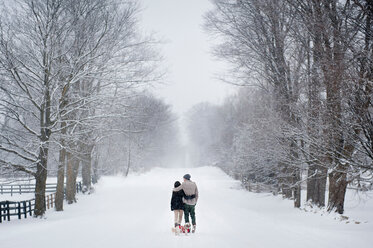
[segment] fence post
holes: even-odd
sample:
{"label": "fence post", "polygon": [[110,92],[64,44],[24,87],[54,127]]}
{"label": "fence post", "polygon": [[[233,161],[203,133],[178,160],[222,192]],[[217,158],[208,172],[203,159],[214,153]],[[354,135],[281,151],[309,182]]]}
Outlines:
{"label": "fence post", "polygon": [[22,193],[22,189],[20,184],[19,186],[19,193],[21,196]]}
{"label": "fence post", "polygon": [[27,218],[27,212],[26,205],[26,201],[22,201],[23,208],[24,214],[24,218]]}
{"label": "fence post", "polygon": [[13,185],[11,185],[11,196],[13,196]]}
{"label": "fence post", "polygon": [[32,207],[31,200],[27,201],[29,202],[29,213],[31,217],[32,215]]}
{"label": "fence post", "polygon": [[1,194],[3,194],[3,185],[0,185],[1,190]]}
{"label": "fence post", "polygon": [[51,208],[55,207],[54,206],[54,197],[55,193],[54,193],[52,194],[51,195]]}
{"label": "fence post", "polygon": [[2,211],[2,204],[0,201],[0,223],[2,223],[2,216],[3,218]]}
{"label": "fence post", "polygon": [[18,219],[21,219],[21,204],[19,201],[18,204],[17,208],[18,214]]}
{"label": "fence post", "polygon": [[6,212],[7,216],[8,221],[10,221],[10,212],[9,205],[9,201],[6,201],[6,208],[7,214]]}

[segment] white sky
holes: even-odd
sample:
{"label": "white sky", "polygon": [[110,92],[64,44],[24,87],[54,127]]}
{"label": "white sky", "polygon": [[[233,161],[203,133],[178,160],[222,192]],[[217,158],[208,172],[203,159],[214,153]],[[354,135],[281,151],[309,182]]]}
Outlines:
{"label": "white sky", "polygon": [[164,63],[168,73],[166,77],[166,85],[161,88],[156,90],[156,94],[164,99],[167,103],[172,105],[174,111],[181,116],[195,104],[201,102],[205,102],[220,103],[232,90],[232,86],[223,83],[216,78],[219,70],[224,70],[222,63],[217,61],[210,53],[212,48],[211,40],[202,28],[203,22],[203,14],[213,6],[208,0],[139,0],[143,9],[141,23],[145,32],[155,32],[157,37],[167,42],[162,47],[162,54],[165,59]]}

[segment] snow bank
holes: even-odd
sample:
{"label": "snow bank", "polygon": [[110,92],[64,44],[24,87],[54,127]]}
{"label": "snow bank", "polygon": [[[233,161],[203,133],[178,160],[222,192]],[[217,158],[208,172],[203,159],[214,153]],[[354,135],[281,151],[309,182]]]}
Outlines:
{"label": "snow bank", "polygon": [[[211,167],[185,169],[165,169],[157,168],[142,175],[131,175],[127,178],[121,177],[106,177],[101,180],[94,195],[79,195],[78,204],[66,206],[64,212],[48,211],[46,219],[29,219],[0,224],[0,247],[12,248],[25,246],[43,248],[58,247],[88,247],[92,248],[113,247],[160,247],[164,248],[171,247],[210,247],[214,248],[225,247],[259,248],[324,247],[370,247],[373,242],[373,200],[366,197],[358,205],[352,204],[354,195],[349,196],[346,214],[368,223],[349,224],[310,212],[300,211],[292,207],[292,202],[267,194],[255,194],[240,189],[240,183],[230,178],[219,169]],[[190,173],[199,187],[200,199],[196,207],[197,219],[197,234],[188,236],[174,236],[171,232],[173,221],[173,214],[170,210],[171,189],[176,179],[181,181],[184,173]]]}

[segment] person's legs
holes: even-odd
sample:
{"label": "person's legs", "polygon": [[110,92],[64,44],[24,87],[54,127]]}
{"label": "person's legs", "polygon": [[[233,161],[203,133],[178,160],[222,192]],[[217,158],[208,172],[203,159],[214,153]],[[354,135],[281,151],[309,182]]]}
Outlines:
{"label": "person's legs", "polygon": [[184,206],[184,213],[185,223],[189,223],[189,213],[190,209],[189,208],[190,206],[186,204]]}
{"label": "person's legs", "polygon": [[178,212],[178,224],[181,224],[182,223],[183,215],[183,210],[178,210],[179,214]]}
{"label": "person's legs", "polygon": [[195,225],[196,225],[195,209],[195,206],[190,206],[190,211],[189,209],[192,221],[192,224]]}
{"label": "person's legs", "polygon": [[178,214],[179,216],[178,210],[174,210],[173,213],[174,211],[174,219],[175,227],[179,226],[178,225],[178,217],[179,219]]}

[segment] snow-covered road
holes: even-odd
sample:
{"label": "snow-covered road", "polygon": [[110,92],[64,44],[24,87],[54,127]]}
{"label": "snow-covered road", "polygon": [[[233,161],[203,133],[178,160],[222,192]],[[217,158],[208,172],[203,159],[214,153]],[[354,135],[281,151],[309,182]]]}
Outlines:
{"label": "snow-covered road", "polygon": [[[143,175],[132,175],[127,178],[119,177],[106,177],[101,180],[94,194],[88,196],[80,195],[77,204],[66,206],[64,212],[48,211],[46,219],[29,219],[0,224],[0,248],[26,247],[49,248],[111,248],[115,247],[128,248],[135,247],[139,248],[168,247],[177,248],[186,247],[201,248],[240,247],[244,248],[319,247],[338,248],[349,247],[369,248],[373,243],[373,227],[372,200],[360,204],[358,208],[350,209],[349,212],[369,223],[349,224],[335,220],[331,216],[309,213],[292,208],[292,202],[266,194],[254,194],[240,189],[239,183],[225,175],[220,169],[210,167],[189,169],[155,169]],[[174,236],[171,232],[173,216],[169,206],[172,186],[175,180],[180,180],[185,173],[190,173],[199,186],[200,198],[196,208],[197,216],[197,233],[189,236]]]}

